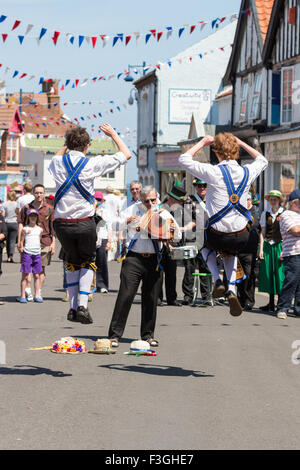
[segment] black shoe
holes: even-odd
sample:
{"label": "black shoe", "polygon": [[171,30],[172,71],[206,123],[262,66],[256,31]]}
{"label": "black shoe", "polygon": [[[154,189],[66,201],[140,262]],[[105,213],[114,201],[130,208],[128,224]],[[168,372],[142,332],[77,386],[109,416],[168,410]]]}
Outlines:
{"label": "black shoe", "polygon": [[247,311],[251,311],[253,308],[253,306],[249,304],[245,304],[245,307],[244,305],[243,310]]}
{"label": "black shoe", "polygon": [[77,310],[77,321],[82,323],[83,324],[89,324],[93,323],[93,320],[87,308],[80,306]]}
{"label": "black shoe", "polygon": [[268,304],[266,305],[258,308],[262,311],[267,312],[275,312],[275,306],[273,305]]}
{"label": "black shoe", "polygon": [[224,296],[226,290],[225,287],[224,283],[219,279],[215,282],[212,294],[213,299],[214,298],[219,298]]}
{"label": "black shoe", "polygon": [[77,314],[76,310],[72,309],[70,309],[67,315],[67,320],[75,322],[79,321],[77,319]]}
{"label": "black shoe", "polygon": [[182,303],[176,300],[174,301],[169,303],[168,301],[168,306],[174,306],[181,307],[182,305]]}
{"label": "black shoe", "polygon": [[163,301],[159,299],[157,302],[157,306],[163,306]]}
{"label": "black shoe", "polygon": [[193,300],[191,299],[186,298],[182,300],[182,305],[191,305],[193,302]]}
{"label": "black shoe", "polygon": [[227,291],[225,295],[228,301],[230,309],[230,314],[233,316],[240,316],[243,310],[237,297],[231,290]]}

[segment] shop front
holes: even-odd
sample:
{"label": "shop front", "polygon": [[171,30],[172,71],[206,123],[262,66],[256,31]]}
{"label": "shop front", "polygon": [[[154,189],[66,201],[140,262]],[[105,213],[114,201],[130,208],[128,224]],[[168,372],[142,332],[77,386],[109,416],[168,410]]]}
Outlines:
{"label": "shop front", "polygon": [[278,189],[282,192],[284,196],[288,196],[293,189],[300,187],[300,130],[297,131],[282,134],[264,135],[260,136],[260,141],[265,144],[265,155],[269,162],[269,166],[266,171],[265,178],[265,194],[272,189]]}

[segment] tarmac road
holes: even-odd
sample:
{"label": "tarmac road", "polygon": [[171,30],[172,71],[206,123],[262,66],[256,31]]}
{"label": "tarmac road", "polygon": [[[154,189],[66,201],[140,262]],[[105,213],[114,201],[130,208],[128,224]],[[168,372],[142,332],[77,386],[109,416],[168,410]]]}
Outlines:
{"label": "tarmac road", "polygon": [[[94,340],[106,336],[118,288],[120,264],[109,263],[111,290],[109,294],[96,294],[89,306],[95,322],[90,326],[66,321],[67,305],[59,300],[64,296],[61,289],[62,267],[61,261],[54,261],[48,269],[43,304],[18,304],[14,298],[19,295],[20,265],[3,263],[0,293],[7,304],[0,307],[0,339],[6,347],[6,364],[0,364],[0,449],[103,449],[107,450],[158,449],[299,449],[298,433],[300,424],[299,398],[300,382],[300,362],[293,363],[293,342],[300,339],[300,320],[291,316],[285,321],[268,314],[245,312],[238,318],[230,317],[227,306],[215,307],[159,307],[156,336],[160,343],[157,357],[136,357],[124,355],[133,340],[139,338],[140,312],[140,296],[138,295],[131,311],[125,333],[116,354],[106,356],[89,354],[61,356],[47,351],[28,351],[30,347],[48,346],[65,335],[83,339],[88,349],[93,349]],[[180,282],[184,269],[179,268],[178,294],[181,299]],[[266,298],[258,294],[257,305],[266,304]]]}

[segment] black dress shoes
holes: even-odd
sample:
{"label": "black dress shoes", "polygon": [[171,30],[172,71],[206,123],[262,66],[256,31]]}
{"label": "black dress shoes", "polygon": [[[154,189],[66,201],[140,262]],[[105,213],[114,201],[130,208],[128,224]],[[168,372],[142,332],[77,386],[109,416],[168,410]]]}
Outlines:
{"label": "black dress shoes", "polygon": [[67,315],[67,320],[74,322],[75,322],[79,321],[77,319],[77,314],[76,310],[72,309],[70,309]]}
{"label": "black dress shoes", "polygon": [[93,320],[87,308],[83,307],[84,306],[79,306],[76,313],[77,313],[77,321],[82,323],[83,324],[89,324],[93,323]]}
{"label": "black dress shoes", "polygon": [[180,302],[176,300],[167,304],[169,305],[167,306],[175,306],[180,307],[182,306],[181,302]]}

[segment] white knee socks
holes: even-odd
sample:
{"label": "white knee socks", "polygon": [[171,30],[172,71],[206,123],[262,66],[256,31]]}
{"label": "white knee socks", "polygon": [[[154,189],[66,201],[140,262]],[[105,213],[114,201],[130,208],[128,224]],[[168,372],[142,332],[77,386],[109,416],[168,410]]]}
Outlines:
{"label": "white knee socks", "polygon": [[79,282],[80,270],[77,270],[73,272],[66,270],[66,287],[68,290],[69,296],[70,308],[74,310],[77,310],[78,304],[77,302],[78,298]]}
{"label": "white knee socks", "polygon": [[216,253],[214,250],[210,250],[207,248],[202,248],[201,252],[205,263],[206,263],[213,277],[214,282],[216,282],[216,280],[220,279],[219,272],[217,266],[217,262]]}
{"label": "white knee socks", "polygon": [[232,291],[235,295],[237,290],[236,288],[236,284],[237,266],[237,258],[236,256],[232,256],[230,257],[224,257],[223,260],[224,267],[228,283],[228,289]]}
{"label": "white knee socks", "polygon": [[80,269],[79,284],[79,300],[78,302],[79,306],[83,306],[83,307],[87,308],[88,304],[88,296],[90,293],[92,281],[93,281],[94,271],[89,269],[82,268]]}

